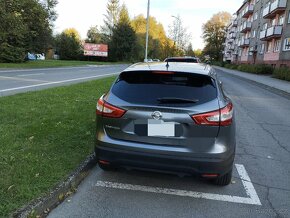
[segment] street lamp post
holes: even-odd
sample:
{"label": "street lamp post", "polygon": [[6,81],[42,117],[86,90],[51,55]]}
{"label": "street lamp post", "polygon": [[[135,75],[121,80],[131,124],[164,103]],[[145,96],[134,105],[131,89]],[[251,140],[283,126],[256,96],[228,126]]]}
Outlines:
{"label": "street lamp post", "polygon": [[150,0],[148,0],[147,9],[147,16],[146,31],[146,44],[145,53],[145,57],[144,62],[147,62],[148,58],[148,47],[149,31],[149,24],[150,8]]}

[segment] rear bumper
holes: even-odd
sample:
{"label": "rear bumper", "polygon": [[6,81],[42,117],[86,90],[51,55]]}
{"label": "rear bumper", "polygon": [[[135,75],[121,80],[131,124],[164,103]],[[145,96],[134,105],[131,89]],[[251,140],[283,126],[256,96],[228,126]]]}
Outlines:
{"label": "rear bumper", "polygon": [[179,156],[175,156],[164,154],[154,154],[142,152],[124,150],[105,146],[96,144],[95,149],[97,160],[104,160],[110,162],[110,165],[118,167],[140,168],[180,173],[195,174],[202,174],[209,173],[223,175],[230,171],[232,168],[234,160],[234,152],[230,155],[223,159],[219,158],[207,158],[199,157],[191,158]]}

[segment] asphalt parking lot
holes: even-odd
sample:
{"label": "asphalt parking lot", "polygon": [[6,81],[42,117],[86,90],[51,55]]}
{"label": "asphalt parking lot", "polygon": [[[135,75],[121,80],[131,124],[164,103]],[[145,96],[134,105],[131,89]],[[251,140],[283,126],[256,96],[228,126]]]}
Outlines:
{"label": "asphalt parking lot", "polygon": [[290,110],[290,101],[287,99],[261,87],[218,70],[220,77],[224,84],[225,91],[232,99],[235,106],[237,126],[237,148],[233,181],[229,186],[223,187],[216,186],[206,181],[190,176],[183,177],[155,172],[119,170],[115,172],[105,172],[96,167],[79,187],[77,192],[50,213],[49,217],[215,217],[219,216],[226,217],[290,217],[290,160],[289,156],[290,152],[290,119],[288,115]]}

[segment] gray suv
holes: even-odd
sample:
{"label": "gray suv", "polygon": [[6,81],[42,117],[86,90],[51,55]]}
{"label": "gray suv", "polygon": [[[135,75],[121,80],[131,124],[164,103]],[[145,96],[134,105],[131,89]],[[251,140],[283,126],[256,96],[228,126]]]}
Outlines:
{"label": "gray suv", "polygon": [[96,111],[97,116],[96,143],[95,151],[99,166],[104,170],[110,170],[120,167],[152,170],[190,174],[196,174],[203,178],[210,179],[219,185],[228,185],[231,181],[233,164],[235,153],[235,124],[232,101],[225,95],[215,72],[210,66],[197,63],[190,63],[160,62],[158,63],[143,63],[132,65],[120,74],[109,91],[98,100]]}

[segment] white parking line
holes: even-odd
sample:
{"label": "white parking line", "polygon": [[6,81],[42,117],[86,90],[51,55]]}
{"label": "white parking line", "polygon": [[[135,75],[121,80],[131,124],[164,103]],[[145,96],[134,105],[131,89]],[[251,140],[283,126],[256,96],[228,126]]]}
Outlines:
{"label": "white parking line", "polygon": [[111,73],[109,74],[99,75],[95,76],[85,77],[72,79],[59,81],[54,82],[50,82],[44,83],[33,85],[19,87],[6,89],[0,90],[0,93],[3,92],[13,91],[18,90],[30,88],[45,86],[55,84],[60,84],[70,82],[81,80],[83,80],[95,78],[104,77],[112,75],[116,75],[120,73]]}
{"label": "white parking line", "polygon": [[95,186],[109,188],[126,190],[139,191],[153,193],[157,193],[169,195],[173,195],[185,197],[200,198],[212,200],[222,201],[236,203],[255,205],[262,205],[252,183],[243,165],[236,164],[237,171],[241,179],[247,195],[248,197],[233,196],[229,195],[225,195],[209,193],[197,192],[185,190],[172,189],[156,187],[127,184],[102,181],[98,181]]}

